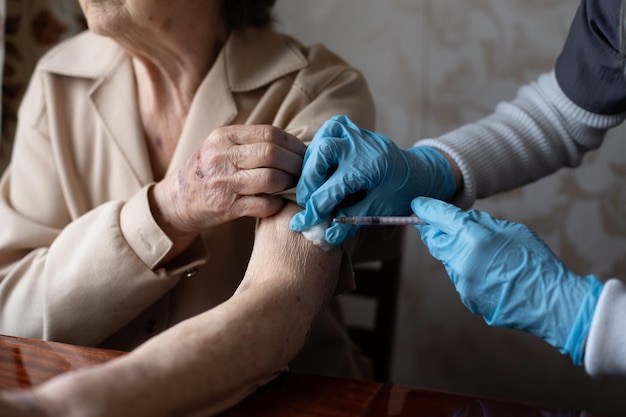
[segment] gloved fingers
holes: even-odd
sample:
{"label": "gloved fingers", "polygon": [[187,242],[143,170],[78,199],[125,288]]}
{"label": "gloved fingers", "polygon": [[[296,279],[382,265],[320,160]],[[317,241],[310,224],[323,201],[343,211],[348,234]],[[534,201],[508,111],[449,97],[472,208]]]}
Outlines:
{"label": "gloved fingers", "polygon": [[455,234],[462,230],[466,227],[468,222],[475,222],[472,215],[451,204],[432,198],[419,196],[412,200],[411,204],[411,208],[417,217],[421,218],[426,223],[438,229],[447,234]]}
{"label": "gloved fingers", "polygon": [[305,209],[295,214],[291,219],[289,225],[290,229],[296,232],[302,232],[307,230],[318,224],[322,223],[325,218],[321,217],[311,209]]}
{"label": "gloved fingers", "polygon": [[498,221],[487,213],[479,210],[473,210],[465,211],[452,204],[433,198],[420,196],[412,200],[411,207],[414,213],[428,224],[438,228],[443,232],[451,235],[478,236],[485,237],[489,231],[493,231],[499,228]]}
{"label": "gloved fingers", "polygon": [[359,129],[357,125],[349,119],[346,115],[341,114],[333,116],[324,122],[320,128],[313,137],[313,141],[320,137],[324,137],[328,136],[333,137],[341,137],[345,135],[346,127],[349,127],[353,129]]}
{"label": "gloved fingers", "polygon": [[[420,234],[421,239],[433,257],[441,261],[441,249],[446,247],[451,234],[452,236],[455,230],[449,228],[439,220],[440,215],[436,215],[438,211],[450,211],[449,205],[442,204],[437,200],[426,197],[417,197],[411,201],[411,207],[414,213],[426,223],[418,225],[414,227]],[[446,229],[442,231],[442,226]]]}
{"label": "gloved fingers", "polygon": [[[329,227],[325,230],[324,235],[326,242],[333,246],[338,246],[342,244],[344,240],[356,234],[359,228],[358,225],[341,224],[337,223],[331,223]],[[314,209],[309,210],[304,210],[297,213],[293,216],[290,222],[290,229],[300,233],[310,229],[314,226],[321,223],[330,218],[329,216],[324,217],[314,213]],[[340,211],[336,216],[345,216],[345,214]]]}
{"label": "gloved fingers", "polygon": [[313,192],[315,192],[332,174],[349,155],[350,149],[343,149],[343,145],[348,145],[349,136],[341,122],[347,116],[339,115],[333,117],[325,122],[320,129],[316,132],[305,153],[303,162],[301,175],[296,189],[297,201],[302,207]]}
{"label": "gloved fingers", "polygon": [[[367,157],[372,158],[380,158],[384,160],[388,160],[391,150],[395,150],[399,154],[403,151],[389,138],[384,135],[362,128],[361,128],[345,115],[338,115],[325,122],[323,129],[323,136],[330,136],[344,139],[345,144],[349,144],[353,147],[353,151],[357,152],[356,148],[360,147],[362,151],[371,152]],[[319,130],[316,135],[320,134]],[[364,157],[367,155],[360,155]]]}
{"label": "gloved fingers", "polygon": [[[346,174],[341,171],[337,171],[305,200],[301,203],[305,208],[304,213],[292,219],[291,226],[292,230],[297,231],[305,230],[323,221],[333,215],[339,206],[343,203],[348,203],[348,197],[356,195],[369,187],[367,180],[357,175]],[[298,201],[300,204],[300,197]]]}
{"label": "gloved fingers", "polygon": [[[403,216],[409,213],[395,211],[389,207],[388,198],[384,199],[375,192],[369,192],[372,190],[367,188],[363,182],[363,187],[359,188],[355,187],[356,191],[348,194],[344,200],[336,209],[333,213],[333,217],[344,217],[348,218],[366,216]],[[409,201],[407,201],[405,206],[409,207]],[[398,205],[403,206],[400,202]]]}
{"label": "gloved fingers", "polygon": [[513,241],[523,242],[525,245],[529,242],[534,241],[536,246],[537,245],[545,246],[542,239],[538,236],[536,232],[524,224],[497,218],[484,211],[472,210],[471,213],[477,223],[479,223],[484,227],[494,232],[494,237],[496,234],[504,238],[505,236],[509,239]]}
{"label": "gloved fingers", "polygon": [[512,222],[493,217],[488,213],[484,211],[478,210],[471,210],[467,212],[470,217],[477,223],[478,223],[484,227],[489,229],[493,231],[498,231],[508,227],[509,224],[512,224]]}
{"label": "gloved fingers", "polygon": [[303,206],[313,193],[324,184],[332,174],[338,167],[341,153],[336,138],[325,137],[317,140],[317,142],[311,142],[305,154],[302,170],[296,189],[296,196],[298,204]]}
{"label": "gloved fingers", "polygon": [[325,235],[325,239],[330,245],[337,246],[341,245],[346,239],[355,235],[359,229],[359,225],[352,225],[344,224],[332,223],[330,227],[326,229]]}
{"label": "gloved fingers", "polygon": [[543,242],[534,230],[524,224],[511,221],[494,218],[493,219],[494,224],[501,229],[506,229],[509,235],[517,236],[519,240],[524,240],[533,239],[540,240]]}
{"label": "gloved fingers", "polygon": [[454,235],[450,235],[441,231],[440,229],[434,226],[426,224],[414,226],[420,234],[421,240],[428,249],[431,255],[436,259],[442,262],[445,262],[449,256],[450,248],[454,243]]}
{"label": "gloved fingers", "polygon": [[325,129],[330,129],[331,127],[337,129],[342,129],[345,127],[356,130],[361,130],[347,115],[343,114],[339,114],[332,117],[326,122],[324,126],[328,123],[328,127]]}
{"label": "gloved fingers", "polygon": [[[321,223],[330,217],[334,208],[343,198],[341,195],[341,189],[335,193],[326,190],[330,187],[326,184],[321,187],[321,192],[314,192],[312,196],[304,203],[304,210],[293,216],[290,222],[290,228],[297,232],[301,232]],[[326,198],[326,194],[332,196],[332,198]],[[330,186],[331,190],[337,187]]]}
{"label": "gloved fingers", "polygon": [[492,228],[483,226],[480,221],[492,218],[483,216],[481,212],[473,211],[466,212],[448,203],[427,197],[418,197],[412,200],[411,206],[415,214],[423,220],[425,224],[415,226],[416,230],[420,233],[422,240],[429,250],[432,256],[445,263],[451,261],[458,253],[473,249],[485,242],[493,233]]}

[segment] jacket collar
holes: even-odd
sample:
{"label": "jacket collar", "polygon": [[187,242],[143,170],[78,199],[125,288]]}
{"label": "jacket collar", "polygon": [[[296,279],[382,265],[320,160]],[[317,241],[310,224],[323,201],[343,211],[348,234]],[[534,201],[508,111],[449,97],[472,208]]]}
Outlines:
{"label": "jacket collar", "polygon": [[[218,66],[222,66],[224,78],[229,90],[233,92],[245,92],[264,86],[282,76],[305,67],[308,63],[306,58],[288,39],[271,29],[251,29],[243,33],[231,35],[220,53],[212,71]],[[71,41],[57,48],[40,66],[43,71],[74,77],[97,79],[106,79],[118,64],[120,59],[126,55],[123,49],[111,39],[86,31],[74,37]]]}
{"label": "jacket collar", "polygon": [[[262,87],[291,72],[296,71],[308,65],[307,59],[288,39],[271,29],[255,30],[231,35],[219,54],[214,65],[201,84],[192,103],[187,120],[168,172],[178,167],[194,152],[211,131],[220,126],[228,125],[238,115],[233,93],[246,92]],[[52,51],[42,63],[40,70],[65,76],[92,79],[91,100],[117,144],[128,159],[135,172],[140,183],[145,184],[152,181],[150,164],[144,144],[125,140],[129,135],[129,129],[135,130],[137,135],[142,135],[137,110],[132,69],[128,56],[122,48],[111,39],[86,31]]]}

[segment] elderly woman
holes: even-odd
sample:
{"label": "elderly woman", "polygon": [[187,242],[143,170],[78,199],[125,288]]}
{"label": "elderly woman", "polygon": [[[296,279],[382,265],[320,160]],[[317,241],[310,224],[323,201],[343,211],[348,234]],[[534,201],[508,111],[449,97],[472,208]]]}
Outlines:
{"label": "elderly woman", "polygon": [[200,410],[215,412],[229,406],[288,366],[299,371],[359,377],[361,367],[343,328],[325,308],[340,281],[351,278],[347,256],[343,249],[324,251],[288,228],[288,220],[299,208],[274,194],[295,185],[307,141],[332,114],[345,113],[365,126],[373,120],[373,104],[362,76],[320,45],[309,48],[271,29],[272,0],[79,0],[90,30],[56,47],[40,61],[22,104],[12,161],[0,185],[0,333],[127,350],[141,346],[127,356],[102,367],[64,376],[18,397],[30,404],[33,400],[51,416],[171,415]]}

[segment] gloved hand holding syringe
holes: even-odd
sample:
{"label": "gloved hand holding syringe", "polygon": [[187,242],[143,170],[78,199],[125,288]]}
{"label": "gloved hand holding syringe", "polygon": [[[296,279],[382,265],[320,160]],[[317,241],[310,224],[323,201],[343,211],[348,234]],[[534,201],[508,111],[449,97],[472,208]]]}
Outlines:
{"label": "gloved hand holding syringe", "polygon": [[[332,246],[339,246],[348,238],[355,235],[362,224],[374,225],[415,224],[411,215],[410,201],[417,196],[427,196],[449,201],[456,192],[455,178],[450,164],[444,155],[435,149],[424,146],[403,150],[385,136],[360,128],[345,116],[336,116],[325,123],[312,140],[305,155],[302,173],[297,186],[297,201],[304,209],[293,217],[290,223],[291,230],[302,232],[322,224],[328,225],[325,231],[325,241]],[[329,226],[328,220],[334,218],[351,218],[362,215],[381,216],[369,219],[332,222]],[[359,193],[366,195],[361,200],[347,207],[342,207],[348,197]]]}

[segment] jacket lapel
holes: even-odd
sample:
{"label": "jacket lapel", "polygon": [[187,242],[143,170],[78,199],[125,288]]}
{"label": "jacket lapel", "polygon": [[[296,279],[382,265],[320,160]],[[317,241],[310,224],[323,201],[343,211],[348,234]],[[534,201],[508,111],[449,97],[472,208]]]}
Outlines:
{"label": "jacket lapel", "polygon": [[[113,40],[86,31],[69,40],[73,46],[65,48],[61,46],[55,51],[55,55],[50,57],[42,68],[44,71],[93,81],[89,93],[89,98],[104,128],[115,145],[120,151],[138,183],[140,187],[154,180],[145,143],[137,138],[143,138],[143,130],[140,122],[135,94],[135,80],[129,57]],[[95,122],[86,121],[85,126],[96,126]]]}
{"label": "jacket lapel", "polygon": [[231,35],[219,54],[217,59],[211,70],[201,85],[193,101],[184,130],[168,171],[169,173],[176,169],[189,158],[214,129],[230,124],[238,115],[237,105],[233,94],[251,91],[265,86],[280,77],[304,67],[309,63],[298,50],[289,46],[284,37],[271,29],[254,30],[239,34]]}
{"label": "jacket lapel", "polygon": [[[214,129],[230,124],[239,114],[233,94],[251,91],[265,86],[280,77],[305,67],[308,63],[307,59],[281,35],[271,29],[255,30],[240,34],[232,35],[220,52],[213,67],[203,81],[193,100],[185,126],[168,170],[168,175],[186,161]],[[105,128],[123,155],[140,186],[154,181],[148,154],[144,141],[136,139],[144,136],[138,112],[134,75],[130,59],[126,53],[111,39],[99,36],[88,31],[77,36],[73,41],[87,44],[79,50],[88,52],[78,56],[61,51],[48,65],[47,71],[95,80],[89,96]]]}
{"label": "jacket lapel", "polygon": [[149,157],[145,143],[142,139],[144,134],[140,119],[135,91],[135,81],[131,63],[127,55],[119,57],[122,61],[108,77],[97,81],[90,96],[93,104],[102,121],[103,125],[125,158],[127,163],[141,186],[148,184],[154,180]]}

